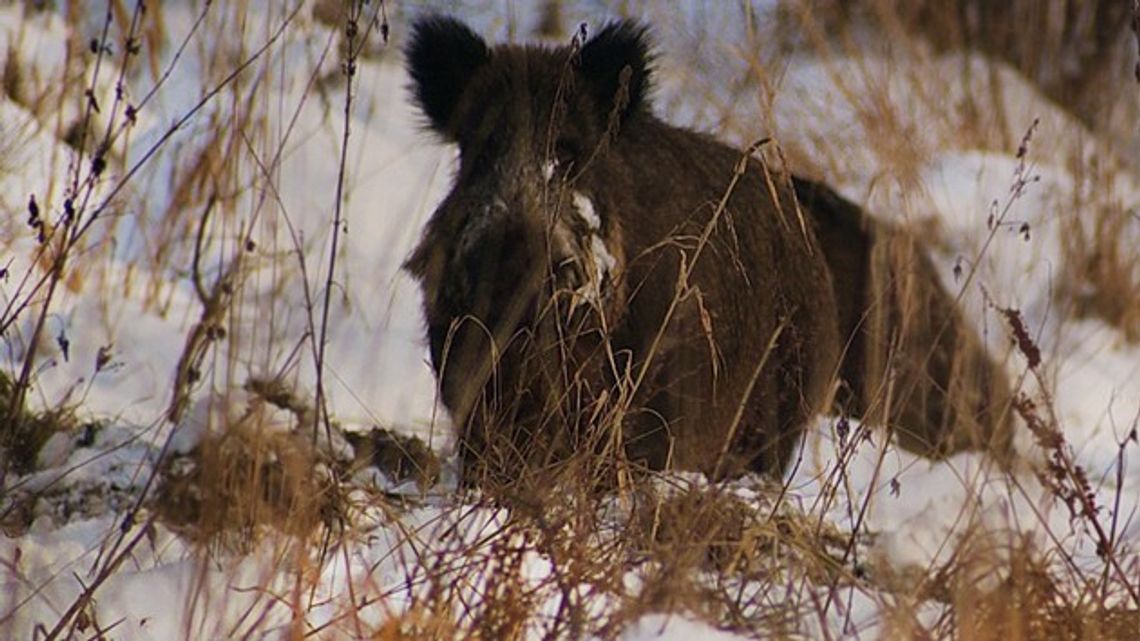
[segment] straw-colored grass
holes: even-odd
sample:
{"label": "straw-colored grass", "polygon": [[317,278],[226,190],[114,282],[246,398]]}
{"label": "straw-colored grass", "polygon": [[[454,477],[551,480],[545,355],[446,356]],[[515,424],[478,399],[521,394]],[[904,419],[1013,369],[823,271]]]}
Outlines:
{"label": "straw-colored grass", "polygon": [[[870,496],[846,506],[853,519],[841,526],[825,519],[825,510],[850,499],[845,466],[856,450],[879,452],[882,434],[834,419],[837,459],[818,506],[800,505],[793,488],[771,479],[715,484],[690,476],[649,474],[625,468],[604,444],[591,443],[556,467],[484,495],[457,490],[427,525],[405,510],[425,503],[363,490],[354,469],[382,457],[357,436],[358,461],[337,460],[326,446],[342,436],[325,403],[325,334],[341,274],[335,239],[319,264],[305,264],[297,235],[291,247],[274,240],[290,223],[275,182],[281,156],[294,145],[288,110],[269,98],[268,84],[284,81],[278,40],[300,34],[327,36],[343,70],[381,48],[381,24],[398,38],[408,15],[390,2],[321,2],[312,22],[285,8],[264,10],[270,24],[249,24],[252,2],[215,3],[184,42],[172,41],[161,4],[113,1],[89,50],[71,45],[59,79],[30,78],[19,51],[10,51],[0,77],[0,89],[74,149],[77,160],[39,199],[38,223],[20,233],[42,235],[24,273],[5,274],[20,285],[0,313],[5,344],[21,354],[0,377],[0,444],[6,452],[0,481],[31,471],[42,443],[75,423],[71,408],[32,412],[31,391],[52,333],[45,327],[67,290],[105,291],[109,307],[122,284],[113,239],[130,215],[141,252],[128,260],[129,284],[156,314],[169,310],[174,279],[192,280],[197,297],[178,365],[170,374],[171,402],[163,421],[178,423],[197,401],[215,409],[199,449],[178,458],[164,449],[161,473],[129,515],[143,525],[167,524],[199,544],[203,560],[232,559],[283,532],[294,586],[284,600],[294,611],[294,638],[446,639],[615,638],[649,612],[682,613],[753,638],[795,638],[818,626],[840,639],[855,630],[832,627],[854,598],[872,602],[883,615],[880,639],[1128,639],[1140,623],[1137,551],[1118,539],[1065,438],[1035,343],[1014,310],[997,310],[1028,367],[1011,375],[1037,380],[1043,392],[1019,392],[1013,407],[1045,453],[1041,481],[1073,513],[1072,532],[1049,532],[1053,549],[968,524],[946,560],[907,576],[864,555],[875,535],[861,525]],[[920,57],[971,45],[1018,68],[1087,125],[1092,135],[1112,138],[1126,120],[1113,98],[1140,90],[1131,77],[1103,71],[1136,51],[1133,35],[1105,24],[1140,16],[1127,2],[1010,2],[1012,15],[984,11],[975,19],[961,16],[997,4],[966,0],[789,2],[779,10],[787,46],[826,59],[856,54],[864,28],[894,40],[898,55]],[[1117,149],[1118,159],[1063,158],[1080,185],[1064,213],[1064,264],[1057,266],[1059,310],[1113,324],[1129,341],[1140,341],[1140,216],[1115,188],[1135,162]],[[174,126],[146,158],[127,157],[122,143],[132,135],[131,114],[146,109],[147,88],[167,81],[158,51],[186,47],[202,61],[201,96],[184,108],[209,120],[205,135],[182,137]],[[934,150],[914,136],[913,125],[885,91],[852,106],[884,181],[920,201],[918,169]],[[348,565],[348,548],[375,531],[391,538],[404,581],[385,585],[360,576],[326,628],[307,629],[304,594],[316,589],[322,563]],[[975,95],[969,108],[957,105],[929,128],[946,133],[946,147],[1010,149],[1019,142],[992,109],[997,95]],[[102,585],[147,537],[125,526],[74,604],[65,604],[44,638],[61,638],[87,624]],[[745,57],[743,78],[715,79],[769,106],[779,87],[779,61],[756,41],[718,44]],[[288,382],[300,367],[316,368],[317,389],[275,394],[259,387],[250,406],[240,401],[239,362],[262,364]],[[793,170],[840,180],[853,175],[841,148],[784,148]],[[411,456],[390,455],[399,477],[432,486],[440,469],[421,443],[376,437]],[[323,82],[326,66],[300,74],[313,102],[338,112],[352,109],[353,76]],[[272,292],[303,290],[308,321],[303,335],[280,335],[276,321],[285,314]],[[624,390],[615,390],[604,412],[590,406],[601,438],[619,430]],[[661,21],[684,19],[654,2],[619,2],[611,10]],[[341,230],[346,157],[340,158],[340,185],[328,185],[328,224]],[[541,31],[550,36],[571,25],[575,10],[550,2]],[[1093,570],[1072,560],[1072,537],[1094,542],[1100,563]],[[168,181],[171,197],[166,202],[128,201],[129,193],[145,193],[147,181]],[[748,138],[726,103],[716,119],[726,136]],[[1093,17],[1068,30],[1045,5]],[[1085,74],[1050,75],[1071,48]],[[63,22],[78,33],[92,24],[76,2]],[[179,156],[170,174],[148,173],[166,153]],[[754,20],[746,7],[726,10],[730,20]],[[120,42],[138,42],[141,54],[128,54]],[[259,618],[252,613],[241,630],[253,633]],[[932,91],[915,76],[915,96]],[[1014,19],[1040,3],[1030,22]],[[383,525],[357,517],[380,512]],[[1118,466],[1134,451],[1125,440]],[[117,81],[132,89],[115,96]]]}

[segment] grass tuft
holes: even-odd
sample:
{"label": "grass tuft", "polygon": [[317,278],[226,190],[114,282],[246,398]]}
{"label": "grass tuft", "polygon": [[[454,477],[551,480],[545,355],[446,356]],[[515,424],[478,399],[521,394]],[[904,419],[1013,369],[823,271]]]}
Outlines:
{"label": "grass tuft", "polygon": [[39,452],[53,435],[74,432],[79,426],[74,407],[63,405],[36,412],[30,410],[21,402],[17,402],[15,383],[7,373],[0,371],[0,454],[3,458],[6,472],[18,475],[30,473],[36,469]]}
{"label": "grass tuft", "polygon": [[163,521],[189,538],[212,547],[234,551],[250,551],[267,531],[277,531],[303,539],[310,537],[322,524],[331,525],[340,508],[330,469],[324,465],[309,440],[285,430],[264,413],[254,408],[249,414],[209,435],[190,454],[169,458],[154,499],[155,509]]}

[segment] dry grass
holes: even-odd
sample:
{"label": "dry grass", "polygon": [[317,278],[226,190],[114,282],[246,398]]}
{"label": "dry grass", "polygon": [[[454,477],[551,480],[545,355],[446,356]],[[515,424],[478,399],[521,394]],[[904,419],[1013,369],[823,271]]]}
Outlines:
{"label": "dry grass", "polygon": [[75,415],[75,408],[65,405],[41,411],[31,411],[23,404],[14,403],[15,385],[12,379],[4,372],[0,372],[0,446],[10,463],[12,472],[17,475],[31,472],[36,468],[38,454],[46,442],[55,434],[74,432],[79,426],[79,421]]}
{"label": "dry grass", "polygon": [[226,549],[245,551],[253,549],[266,528],[305,539],[323,524],[332,526],[340,509],[330,461],[324,461],[308,440],[298,435],[294,426],[280,424],[263,408],[255,408],[233,423],[219,426],[186,456],[173,456],[168,459],[152,504],[161,520],[193,540]]}
{"label": "dry grass", "polygon": [[[838,0],[823,3],[784,2],[779,15],[783,31],[801,35],[826,60],[835,55],[866,56],[868,51],[903,57],[918,74],[958,75],[948,83],[969,88],[965,94],[917,79],[905,85],[909,103],[919,105],[925,121],[915,122],[912,115],[901,113],[886,92],[866,92],[863,87],[882,81],[877,61],[849,76],[837,68],[829,77],[851,104],[882,175],[873,178],[874,191],[901,191],[905,219],[916,224],[921,216],[921,181],[914,174],[934,152],[947,149],[984,149],[1010,153],[1028,122],[1016,122],[1017,106],[1009,103],[1005,72],[993,65],[987,70],[968,63],[946,66],[945,55],[976,51],[1019,71],[1040,91],[1088,128],[1088,132],[1048,129],[1048,150],[1039,161],[1067,170],[1076,180],[1070,201],[1055,203],[1064,229],[1057,303],[1067,313],[1099,319],[1120,329],[1128,341],[1138,341],[1137,319],[1140,314],[1140,264],[1133,249],[1140,232],[1133,177],[1140,166],[1140,141],[1135,130],[1138,82],[1133,73],[1140,49],[1140,31],[1133,27],[1136,11],[1129,2],[1102,1],[1034,0],[994,3],[971,0],[925,0],[917,3],[888,0]],[[831,159],[817,149],[805,150],[793,144],[788,152],[803,172],[842,178],[852,173],[851,160]],[[758,59],[752,62],[763,87],[771,87],[772,61]],[[922,129],[940,130],[931,149],[919,133]],[[866,46],[869,28],[888,44]]]}
{"label": "dry grass", "polygon": [[[1137,49],[1133,24],[1134,2],[1107,0],[1015,0],[999,3],[982,0],[829,0],[812,4],[810,12],[824,30],[842,37],[858,37],[850,31],[871,25],[896,45],[907,49],[917,43],[936,52],[971,50],[1012,66],[1036,85],[1048,98],[1060,104],[1089,127],[1105,135],[1107,143],[1136,166],[1136,129],[1131,125],[1136,119],[1134,71]],[[985,105],[986,96],[979,96],[979,104]]]}
{"label": "dry grass", "polygon": [[1063,301],[1072,306],[1076,316],[1096,318],[1120,329],[1128,341],[1140,342],[1140,254],[1135,249],[1140,236],[1140,205],[1125,200],[1117,183],[1127,179],[1119,168],[1095,157],[1091,163],[1073,163],[1072,172],[1077,181],[1072,200],[1063,218],[1063,248],[1065,263],[1060,292]]}
{"label": "dry grass", "polygon": [[[847,465],[857,453],[871,451],[882,463],[888,448],[865,428],[848,435],[845,420],[834,423],[838,453],[817,505],[799,505],[793,488],[759,480],[716,485],[686,477],[645,475],[607,457],[629,390],[617,390],[604,408],[588,408],[599,429],[578,455],[497,493],[465,494],[425,524],[413,515],[419,499],[403,505],[373,494],[364,499],[346,479],[352,467],[314,444],[338,434],[320,389],[303,402],[259,389],[262,401],[216,424],[192,455],[166,458],[151,490],[154,518],[139,506],[129,515],[143,523],[116,536],[80,598],[65,608],[48,639],[79,631],[101,587],[157,523],[171,524],[200,545],[202,559],[222,561],[284,533],[293,540],[292,591],[279,597],[295,615],[293,633],[321,638],[424,639],[615,638],[646,613],[681,613],[754,638],[794,638],[815,624],[841,637],[855,630],[841,612],[860,599],[879,608],[884,639],[1128,639],[1140,624],[1136,551],[1120,538],[1098,496],[1113,499],[1078,465],[1048,392],[1020,395],[1014,407],[1048,456],[1040,479],[1056,501],[1072,510],[1072,532],[1047,532],[1055,546],[999,537],[979,526],[951,545],[956,553],[912,577],[898,577],[865,555],[874,538],[862,519],[873,497],[852,495]],[[323,342],[339,253],[332,247],[326,265],[304,264],[301,238],[277,239],[290,222],[274,183],[281,156],[294,141],[274,123],[294,115],[267,100],[266,84],[282,80],[274,31],[253,33],[206,56],[207,37],[171,42],[159,3],[148,3],[145,18],[126,2],[116,2],[96,45],[136,38],[143,46],[139,58],[97,45],[93,55],[71,50],[65,77],[88,80],[102,64],[101,79],[165,81],[156,51],[185,45],[203,48],[202,86],[213,92],[186,112],[208,113],[209,134],[190,141],[173,129],[155,145],[180,157],[171,175],[145,175],[152,157],[127,158],[121,142],[132,134],[129,113],[146,108],[145,94],[119,99],[109,92],[98,112],[85,106],[84,90],[99,90],[98,82],[44,83],[23,73],[18,56],[8,56],[0,82],[6,96],[40,118],[78,151],[71,175],[52,178],[63,186],[41,197],[40,241],[15,297],[6,301],[0,324],[31,348],[0,381],[0,412],[7,475],[25,474],[50,435],[74,424],[70,409],[27,410],[50,318],[68,286],[118,290],[110,268],[125,195],[143,180],[170,180],[172,198],[132,213],[143,254],[131,259],[150,309],[160,312],[170,307],[172,273],[193,281],[199,307],[172,378],[169,418],[176,424],[198,400],[233,408],[239,363],[268,363],[287,380],[303,365],[324,374]],[[1064,213],[1064,262],[1058,276],[1060,307],[1113,324],[1131,341],[1140,340],[1140,223],[1134,205],[1116,195],[1121,163],[1065,159],[1080,184]],[[927,56],[923,16],[944,6],[943,3],[840,2],[824,13],[786,2],[784,17],[824,59],[857,45],[831,36],[825,25],[847,24],[856,9],[891,35],[902,55]],[[884,91],[854,105],[885,180],[912,186],[931,149],[913,138],[914,126]],[[348,564],[351,547],[377,531],[393,539],[399,582],[348,573],[349,594],[325,628],[306,629],[306,593],[317,588],[320,564]],[[1026,27],[976,35],[959,23],[942,21],[952,39],[933,43],[944,50],[972,42],[1041,76],[1059,51],[1027,51],[1029,44],[1052,42]],[[991,109],[995,96],[978,95],[967,109],[955,104],[934,127],[959,134],[954,146],[1009,149],[1018,142]],[[356,442],[359,454],[429,486],[441,473],[415,442],[397,440],[394,456],[382,436]],[[1117,78],[1066,79],[1046,94],[1073,97],[1072,110],[1091,124],[1111,106],[1087,102],[1103,87],[1123,91]],[[285,287],[304,288],[309,321],[303,336],[274,333],[282,310],[272,294]],[[851,175],[838,153],[788,148],[792,165],[818,175]],[[755,55],[742,85],[768,103],[779,89],[776,63]],[[1050,389],[1033,337],[1009,309],[1010,334],[1042,390]],[[378,3],[322,3],[319,21],[365,24]],[[219,39],[249,15],[246,2],[203,15],[202,32]],[[352,106],[352,77],[321,98],[334,110]],[[1097,564],[1074,559],[1072,538],[1093,542]],[[340,42],[333,49],[347,66],[370,49]],[[852,517],[842,530],[824,515],[844,503]],[[329,188],[329,224],[340,229],[335,197]],[[862,93],[840,74],[831,79],[851,96]],[[291,14],[275,13],[273,25],[294,29]],[[742,127],[725,114],[725,130],[739,135]],[[314,68],[309,92],[325,91]],[[77,30],[83,18],[75,10],[65,18]],[[60,104],[81,105],[64,120]],[[1132,451],[1124,441],[1118,466]]]}

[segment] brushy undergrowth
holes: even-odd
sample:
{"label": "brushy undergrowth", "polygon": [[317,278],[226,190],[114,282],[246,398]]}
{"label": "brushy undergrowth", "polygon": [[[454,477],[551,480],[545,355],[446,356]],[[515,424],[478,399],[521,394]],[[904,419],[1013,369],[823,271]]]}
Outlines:
{"label": "brushy undergrowth", "polygon": [[[231,395],[250,383],[238,380],[236,362],[265,363],[291,377],[302,367],[315,368],[316,390],[304,401],[274,385],[251,389],[260,401],[207,425],[207,434],[189,455],[163,451],[158,471],[73,604],[64,604],[42,638],[64,638],[87,627],[100,589],[157,524],[166,524],[198,544],[202,560],[223,563],[287,534],[292,587],[277,598],[292,610],[296,637],[398,639],[616,638],[648,613],[681,613],[754,638],[790,638],[825,630],[836,638],[860,632],[850,613],[855,601],[871,602],[880,614],[879,639],[1131,639],[1140,623],[1140,558],[1133,542],[1120,539],[1114,500],[1123,490],[1096,480],[1079,465],[1055,406],[1047,361],[1016,309],[997,309],[1031,386],[1020,390],[1013,407],[1044,453],[1037,479],[1071,515],[1071,532],[1052,531],[1041,517],[1048,545],[970,522],[936,564],[902,572],[867,552],[876,542],[863,520],[872,496],[852,496],[847,466],[857,452],[871,452],[882,463],[889,452],[882,435],[839,419],[830,424],[836,460],[815,504],[801,502],[795,488],[753,478],[718,485],[685,475],[650,475],[584,454],[503,493],[426,493],[442,476],[440,464],[422,443],[380,431],[351,436],[356,460],[333,454],[340,431],[326,405],[325,342],[333,296],[341,291],[336,234],[328,240],[324,266],[306,263],[302,236],[277,233],[291,225],[274,177],[282,155],[299,145],[287,123],[295,116],[267,97],[284,63],[275,44],[298,31],[327,37],[336,72],[321,58],[306,75],[307,97],[330,112],[352,113],[357,64],[387,55],[389,29],[397,40],[408,15],[385,2],[317,2],[312,25],[297,18],[302,8],[269,10],[268,25],[233,30],[258,14],[249,2],[202,3],[196,28],[179,43],[165,33],[162,4],[115,0],[95,19],[71,2],[60,18],[71,33],[96,35],[67,42],[64,78],[37,79],[17,51],[6,56],[0,88],[72,149],[68,175],[50,176],[35,206],[17,212],[29,225],[4,232],[35,241],[24,272],[4,275],[23,283],[4,303],[0,322],[6,346],[27,346],[0,376],[0,438],[7,481],[32,471],[44,442],[79,426],[71,405],[32,411],[28,403],[50,339],[45,328],[67,291],[99,287],[112,307],[121,288],[142,293],[146,308],[160,315],[170,308],[175,279],[191,280],[200,308],[169,381],[171,404],[163,422],[180,423],[196,402],[232,407]],[[871,28],[893,40],[897,54],[917,58],[970,46],[1011,63],[1084,121],[1091,136],[1112,137],[1123,120],[1112,96],[1137,95],[1129,76],[1102,72],[1137,42],[1113,20],[1140,20],[1127,2],[1042,3],[1093,17],[1055,41],[979,0],[835,1],[823,7],[797,1],[780,3],[784,46],[826,58],[858,54],[861,29]],[[1119,158],[1076,155],[1061,160],[1079,183],[1062,213],[1064,264],[1058,267],[1057,303],[1062,313],[1100,319],[1140,342],[1140,216],[1116,190],[1134,160],[1118,149]],[[154,153],[176,148],[180,159],[170,175],[145,175],[151,156],[127,158],[123,144],[152,87],[166,82],[159,52],[193,48],[202,63],[202,101],[185,105],[182,115],[209,114],[204,137],[180,138],[178,121],[155,142]],[[852,107],[885,181],[905,191],[930,153],[886,90]],[[945,132],[947,147],[1010,150],[1017,146],[995,90],[946,108],[945,122],[924,124]],[[350,549],[374,537],[391,541],[391,556],[376,562],[388,579],[348,572],[346,593],[322,628],[307,627],[305,593],[316,591],[323,564],[349,565]],[[779,89],[779,59],[766,59],[757,41],[727,44],[746,61],[743,77],[721,80],[767,105]],[[840,150],[821,143],[819,151],[787,147],[787,162],[817,175],[851,176]],[[283,311],[273,296],[289,288],[304,290],[307,322],[302,336],[271,333]],[[358,472],[372,463],[397,482],[415,481],[424,493],[394,497],[363,487]],[[126,258],[126,275],[110,268],[129,202],[142,252]],[[327,186],[328,225],[341,231],[348,158],[341,155],[338,184]],[[168,202],[127,199],[144,178],[172,184]],[[1088,76],[1048,75],[1066,47],[1075,47]],[[610,7],[656,20],[682,20],[650,2]],[[571,10],[548,1],[541,32],[554,37]],[[723,95],[709,95],[727,134],[741,133]],[[1136,447],[1135,425],[1120,445],[1117,474]],[[1074,541],[1092,543],[1096,563],[1076,559]],[[852,77],[831,78],[848,95],[863,95]],[[851,518],[842,527],[827,518],[837,505]],[[1061,29],[1047,12],[1033,15],[1050,30]],[[252,612],[241,629],[253,635],[260,619]],[[345,124],[338,133],[343,145],[355,135]],[[751,8],[732,20],[754,21]],[[1014,16],[1033,3],[1013,2]],[[915,78],[916,95],[930,92]]]}
{"label": "brushy undergrowth", "polygon": [[1061,303],[1073,306],[1073,312],[1078,316],[1096,318],[1119,328],[1128,341],[1140,343],[1140,252],[1136,252],[1136,244],[1140,239],[1140,205],[1126,201],[1120,194],[1118,182],[1125,180],[1120,170],[1099,159],[1086,163],[1073,163],[1073,175],[1078,179],[1072,202],[1063,217],[1063,248],[1065,262],[1060,293]]}
{"label": "brushy undergrowth", "polygon": [[192,453],[168,459],[153,504],[161,520],[190,537],[226,549],[249,551],[259,539],[262,529],[271,528],[292,536],[307,537],[322,525],[333,526],[337,513],[337,494],[331,469],[308,440],[255,410],[235,423],[220,426],[218,431],[203,438]]}
{"label": "brushy undergrowth", "polygon": [[0,371],[0,451],[3,455],[4,472],[15,475],[26,474],[36,469],[39,452],[52,436],[60,433],[65,434],[76,430],[80,423],[73,408],[65,405],[40,411],[29,410],[16,393],[15,383],[7,373]]}

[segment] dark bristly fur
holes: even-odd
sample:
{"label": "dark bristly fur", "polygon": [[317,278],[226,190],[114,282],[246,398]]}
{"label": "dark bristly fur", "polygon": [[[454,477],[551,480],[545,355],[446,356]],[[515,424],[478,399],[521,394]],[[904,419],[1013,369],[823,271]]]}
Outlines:
{"label": "dark bristly fur", "polygon": [[795,192],[805,211],[810,213],[815,233],[827,257],[837,298],[840,332],[845,341],[840,377],[845,384],[835,399],[840,410],[873,423],[891,425],[903,448],[931,458],[941,458],[965,450],[985,450],[1003,465],[1012,460],[1011,388],[1004,370],[990,358],[952,296],[944,289],[933,264],[918,239],[896,227],[874,219],[824,185],[794,177]]}
{"label": "dark bristly fur", "polygon": [[[462,95],[466,82],[477,69],[486,62],[489,51],[482,39],[456,20],[444,17],[427,17],[416,24],[416,44],[407,50],[407,63],[411,74],[416,101],[434,127],[441,133],[449,129],[448,118],[453,111],[453,107]],[[448,49],[431,46],[432,41],[447,39]]]}
{"label": "dark bristly fur", "polygon": [[[806,422],[825,406],[844,338],[857,334],[842,371],[859,400],[869,396],[866,376],[882,376],[869,354],[881,346],[855,330],[872,300],[874,226],[859,209],[820,187],[796,181],[703,134],[669,125],[654,116],[649,99],[650,59],[645,27],[632,22],[613,23],[579,47],[489,46],[459,21],[430,16],[415,23],[407,54],[413,94],[432,130],[460,147],[460,162],[453,189],[436,210],[406,267],[423,284],[430,350],[443,401],[457,424],[467,481],[511,481],[573,455],[603,452],[653,468],[676,467],[722,476],[754,471],[778,475],[785,471]],[[954,303],[924,268],[919,270],[920,285],[930,285],[934,302]],[[799,219],[796,196],[808,203],[808,221]],[[869,414],[869,404],[849,404]],[[953,336],[965,326],[955,320]]]}

